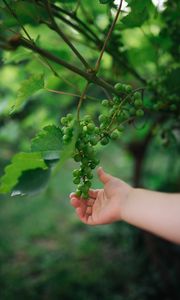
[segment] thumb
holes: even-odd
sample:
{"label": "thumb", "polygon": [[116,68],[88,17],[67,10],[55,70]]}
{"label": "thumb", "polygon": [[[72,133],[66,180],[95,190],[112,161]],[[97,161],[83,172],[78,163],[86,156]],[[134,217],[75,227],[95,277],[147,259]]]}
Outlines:
{"label": "thumb", "polygon": [[98,167],[97,173],[101,182],[104,184],[108,183],[109,179],[110,181],[112,177],[110,174],[105,173],[102,167],[100,167],[99,169]]}

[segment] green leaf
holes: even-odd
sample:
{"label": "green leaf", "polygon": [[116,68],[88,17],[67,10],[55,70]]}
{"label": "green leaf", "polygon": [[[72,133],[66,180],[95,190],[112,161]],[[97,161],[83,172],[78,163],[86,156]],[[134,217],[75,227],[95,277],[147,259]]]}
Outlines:
{"label": "green leaf", "polygon": [[62,150],[62,132],[60,128],[55,126],[56,125],[51,125],[44,127],[42,131],[32,140],[31,147],[32,152],[41,152],[42,156],[45,160],[55,160],[59,159],[60,155],[60,151]]}
{"label": "green leaf", "polygon": [[47,167],[41,155],[41,153],[37,153],[36,152],[32,153],[19,153],[14,156],[10,165],[8,165],[5,169],[5,173],[0,182],[0,193],[7,193],[11,191],[14,186],[18,183],[18,180],[21,175],[23,171],[36,169],[39,168],[43,169],[47,169]]}
{"label": "green leaf", "polygon": [[25,102],[28,98],[38,91],[44,88],[44,75],[42,74],[35,74],[37,75],[33,75],[29,78],[21,83],[21,87],[19,89],[17,94],[17,98],[14,106],[11,113],[16,111],[20,110],[21,107]]}
{"label": "green leaf", "polygon": [[126,28],[140,27],[149,17],[149,13],[151,10],[153,6],[152,2],[149,0],[143,0],[145,1],[137,0],[133,0],[130,2],[130,6],[132,11],[125,17],[124,17],[122,21]]}
{"label": "green leaf", "polygon": [[12,191],[11,196],[20,196],[18,195],[24,196],[26,195],[31,196],[36,194],[42,191],[47,185],[48,181],[50,177],[51,171],[50,169],[43,169],[37,168],[39,169],[25,171],[23,172],[18,181],[18,184],[14,187]]}

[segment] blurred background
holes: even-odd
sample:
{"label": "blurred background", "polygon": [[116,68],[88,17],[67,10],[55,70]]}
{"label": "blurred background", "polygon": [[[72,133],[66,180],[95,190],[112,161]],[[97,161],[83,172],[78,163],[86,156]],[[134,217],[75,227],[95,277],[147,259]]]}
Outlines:
{"label": "blurred background", "polygon": [[[180,247],[122,222],[103,226],[91,227],[81,223],[69,203],[69,195],[75,188],[72,182],[72,171],[77,165],[71,160],[67,160],[57,176],[52,176],[48,184],[40,193],[35,193],[25,197],[0,196],[0,300],[31,299],[55,300],[60,299],[95,300],[99,299],[108,300],[176,300],[180,298],[179,286],[180,270]],[[59,125],[61,117],[70,112],[75,114],[79,98],[63,94],[63,92],[73,93],[76,86],[81,92],[86,81],[55,64],[50,65],[60,74],[56,77],[41,57],[27,49],[20,47],[13,51],[0,50],[0,175],[3,175],[4,167],[9,164],[14,154],[20,151],[30,151],[30,140],[45,126],[51,124]],[[133,185],[166,192],[179,192],[180,172],[179,149],[176,142],[177,132],[164,136],[162,131],[171,128],[173,122],[165,115],[166,122],[153,127],[153,135],[148,138],[154,119],[147,112],[143,119],[124,130],[120,141],[109,144],[98,154],[102,165],[106,171]],[[137,74],[133,74],[132,69],[148,81],[157,80],[168,66],[177,65],[177,55],[174,41],[169,42],[169,33],[165,27],[167,12],[171,7],[169,0],[167,8],[159,7],[153,20],[155,6],[150,5],[150,15],[146,20],[142,20],[141,29],[131,23],[126,24],[126,28],[119,32],[119,23],[111,41],[113,53],[105,53],[99,75],[113,84],[119,81],[132,84],[135,89],[144,85]],[[28,32],[40,46],[62,58],[77,65],[79,64],[67,47],[45,24],[34,25],[32,19],[24,19],[24,23]],[[77,14],[88,24],[87,11],[96,24],[91,24],[96,34],[101,29],[100,39],[107,32],[109,19],[114,15],[114,11],[110,14],[106,7],[94,1],[84,1]],[[24,102],[20,110],[11,115],[9,113],[13,105],[22,81],[35,72],[45,74],[45,89]],[[87,60],[93,65],[99,53],[92,42],[87,46],[87,40],[80,34],[59,20],[59,23],[80,51],[85,54]],[[95,99],[84,104],[82,113],[90,114],[95,118],[101,110],[101,100],[107,96],[105,92],[95,85],[91,85],[88,94]],[[148,107],[153,99],[152,95],[149,91],[144,94],[144,100]],[[131,66],[130,70],[113,56],[114,52]],[[102,187],[94,171],[93,187],[97,188]],[[76,1],[67,4],[57,1],[66,9],[73,9]],[[5,24],[22,32],[17,24],[12,26],[11,20]],[[3,29],[0,34],[9,39],[10,32]],[[170,72],[169,83],[179,78]],[[61,91],[61,95],[49,91],[50,89]],[[128,11],[127,2],[124,8],[126,16]],[[1,6],[1,17],[3,21],[4,12]],[[160,84],[167,86],[164,78]],[[27,188],[31,188],[32,177]],[[178,9],[174,5],[174,12]]]}

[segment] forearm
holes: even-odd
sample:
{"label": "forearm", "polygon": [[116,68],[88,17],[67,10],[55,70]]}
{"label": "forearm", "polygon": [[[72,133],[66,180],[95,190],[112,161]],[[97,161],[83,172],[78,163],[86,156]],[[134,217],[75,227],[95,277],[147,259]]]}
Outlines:
{"label": "forearm", "polygon": [[133,190],[126,202],[123,209],[122,216],[123,220],[128,223],[140,228],[151,232],[176,243],[180,243],[180,194],[171,194],[156,192],[151,191],[142,189],[133,189]]}

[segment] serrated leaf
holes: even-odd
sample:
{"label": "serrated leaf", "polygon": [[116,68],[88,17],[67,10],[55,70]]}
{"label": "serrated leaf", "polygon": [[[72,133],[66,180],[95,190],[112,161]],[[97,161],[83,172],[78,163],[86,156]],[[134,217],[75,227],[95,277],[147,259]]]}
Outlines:
{"label": "serrated leaf", "polygon": [[16,100],[12,112],[18,111],[28,98],[38,91],[44,88],[44,75],[42,74],[35,74],[37,75],[33,75],[29,78],[21,83],[21,86],[18,91]]}
{"label": "serrated leaf", "polygon": [[31,196],[36,194],[43,190],[47,185],[48,181],[50,177],[51,171],[50,169],[43,169],[37,168],[39,169],[25,171],[23,172],[18,181],[18,184],[14,187],[12,191],[11,196]]}
{"label": "serrated leaf", "polygon": [[41,152],[42,156],[45,160],[55,160],[59,159],[60,155],[60,151],[62,150],[62,130],[54,125],[50,125],[45,127],[44,127],[42,131],[38,133],[38,135],[32,140],[31,147],[32,152]]}
{"label": "serrated leaf", "polygon": [[11,191],[14,186],[18,183],[18,179],[19,179],[23,171],[35,169],[39,168],[43,169],[47,169],[47,167],[41,155],[41,153],[37,153],[35,152],[33,153],[19,153],[14,156],[10,165],[8,165],[5,169],[5,173],[2,177],[0,181],[0,193],[7,193]]}

